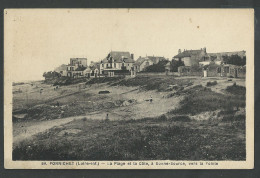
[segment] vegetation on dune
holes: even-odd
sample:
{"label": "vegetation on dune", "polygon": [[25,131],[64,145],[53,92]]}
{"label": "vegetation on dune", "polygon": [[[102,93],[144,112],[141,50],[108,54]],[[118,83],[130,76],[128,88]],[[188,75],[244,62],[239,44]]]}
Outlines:
{"label": "vegetation on dune", "polygon": [[45,72],[43,73],[43,77],[46,79],[50,79],[57,78],[61,77],[61,74],[57,72],[53,71],[48,71],[50,72]]}
{"label": "vegetation on dune", "polygon": [[[31,139],[23,141],[14,147],[13,152],[13,160],[246,160],[245,137],[245,114],[242,109],[239,113],[235,108],[245,108],[245,87],[238,86],[235,84],[227,88],[224,94],[213,92],[210,88],[198,85],[174,92],[186,97],[180,102],[180,107],[168,113],[155,118],[151,117],[138,120],[128,120],[108,121],[92,120],[85,117],[79,120],[75,120],[70,123],[50,129],[45,132],[37,134]],[[49,114],[58,115],[61,117],[65,117],[102,109],[111,109],[119,106],[124,102],[120,100],[114,102],[110,102],[110,98],[105,95],[90,96],[86,94],[78,93],[62,99],[52,101],[54,105],[59,100],[59,106],[48,106],[48,108],[34,107],[34,110],[26,111],[29,116],[40,118]],[[145,76],[138,76],[134,78],[117,77],[113,78],[92,78],[85,84],[106,83],[113,86],[139,86],[147,90],[166,91],[169,85],[188,86],[192,85],[190,79],[177,79],[170,76],[157,77]],[[219,110],[216,116],[223,119],[200,121],[191,119],[196,115],[205,112],[215,111]],[[96,103],[92,103],[85,105],[89,101],[96,101]],[[65,107],[67,99],[71,102]]]}
{"label": "vegetation on dune", "polygon": [[102,83],[106,83],[110,84],[114,82],[120,81],[121,80],[125,78],[122,76],[118,76],[120,77],[105,77],[97,78],[93,78],[86,82],[87,85]]}
{"label": "vegetation on dune", "polygon": [[235,82],[232,86],[228,86],[226,89],[226,91],[232,94],[237,95],[245,95],[246,93],[246,88],[245,87],[236,85],[236,84]]}
{"label": "vegetation on dune", "polygon": [[52,78],[46,78],[44,81],[45,84],[53,84],[54,86],[61,85],[59,86],[64,86],[76,84],[80,83],[85,82],[89,79],[85,78],[74,78],[62,76],[61,77],[55,78],[56,77]]}
{"label": "vegetation on dune", "polygon": [[115,86],[117,85],[122,86],[139,86],[146,90],[150,90],[165,91],[168,89],[169,85],[173,85],[176,84],[180,86],[189,84],[190,82],[190,80],[189,79],[185,79],[179,80],[171,76],[165,76],[159,77],[161,76],[156,77],[146,76],[135,76],[137,77],[133,78],[121,80],[110,85]]}
{"label": "vegetation on dune", "polygon": [[207,82],[206,86],[210,87],[211,86],[217,85],[217,81],[212,81],[214,82],[208,81],[210,82]]}
{"label": "vegetation on dune", "polygon": [[[142,120],[120,121],[101,121],[84,119],[75,121],[62,127],[52,129],[47,132],[38,134],[36,139],[32,142],[28,140],[15,147],[13,151],[13,159],[16,160],[164,160],[168,159],[173,160],[224,160],[228,159],[237,160],[245,160],[245,143],[244,138],[233,137],[241,130],[242,125],[235,122],[231,125],[226,125],[219,128],[218,123],[184,122],[171,120],[167,120],[163,117],[161,118],[151,118]],[[61,132],[71,129],[76,129],[81,131],[75,134],[68,133],[60,135]],[[203,127],[203,129],[198,129],[198,127]],[[232,137],[232,140],[227,139]]]}
{"label": "vegetation on dune", "polygon": [[220,109],[229,110],[233,110],[234,107],[238,108],[239,107],[245,107],[245,96],[243,95],[235,95],[237,96],[231,95],[225,95],[211,91],[211,89],[200,86],[197,86],[187,91],[184,92],[189,93],[180,103],[180,108],[177,109],[170,112],[170,113],[175,114],[191,114],[193,115],[208,111],[214,111]]}

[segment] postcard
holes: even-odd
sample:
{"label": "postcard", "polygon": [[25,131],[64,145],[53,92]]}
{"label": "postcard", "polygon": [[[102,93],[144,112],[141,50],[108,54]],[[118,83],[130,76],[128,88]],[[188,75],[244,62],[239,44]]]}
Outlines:
{"label": "postcard", "polygon": [[4,9],[4,164],[6,169],[254,169],[254,9],[133,9]]}

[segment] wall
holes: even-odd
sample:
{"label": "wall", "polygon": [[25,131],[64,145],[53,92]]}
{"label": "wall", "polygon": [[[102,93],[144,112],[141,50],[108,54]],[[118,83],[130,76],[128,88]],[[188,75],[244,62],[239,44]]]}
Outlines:
{"label": "wall", "polygon": [[208,72],[208,77],[220,77],[221,75],[221,66],[219,65],[210,65],[207,70]]}
{"label": "wall", "polygon": [[[165,72],[157,72],[159,73],[153,72],[143,72],[135,74],[138,76],[166,76]],[[176,72],[168,72],[168,75],[174,76],[178,76],[180,75]]]}
{"label": "wall", "polygon": [[202,61],[204,62],[199,62],[200,65],[209,65],[211,61]]}
{"label": "wall", "polygon": [[229,76],[235,77],[235,70],[237,70],[237,77],[240,78],[245,78],[246,72],[246,68],[244,67],[235,66],[231,65],[229,69]]}
{"label": "wall", "polygon": [[125,65],[127,70],[131,70],[131,68],[133,65],[133,63],[126,63],[123,65]]}
{"label": "wall", "polygon": [[[104,69],[108,69],[106,68],[113,69],[117,69],[121,70],[123,63],[112,63],[112,66],[111,63],[102,63],[100,66],[101,71]],[[132,67],[134,63],[124,63],[124,67],[125,66],[127,70],[131,70],[131,66]],[[101,66],[104,65],[104,67]],[[107,66],[108,64],[108,68]]]}
{"label": "wall", "polygon": [[178,67],[178,70],[179,76],[203,76],[203,72],[202,69],[196,70],[191,67],[187,66],[182,66]]}
{"label": "wall", "polygon": [[191,66],[192,65],[191,61],[191,57],[185,57],[181,59],[184,63],[185,66]]}
{"label": "wall", "polygon": [[64,70],[62,71],[61,72],[62,77],[63,76],[67,76],[67,72],[68,71]]}

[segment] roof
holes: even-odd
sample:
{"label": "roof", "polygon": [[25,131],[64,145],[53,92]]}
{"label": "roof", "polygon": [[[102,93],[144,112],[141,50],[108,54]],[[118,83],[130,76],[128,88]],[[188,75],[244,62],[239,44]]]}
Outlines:
{"label": "roof", "polygon": [[106,63],[110,62],[108,61],[110,58],[111,56],[112,58],[114,61],[114,62],[119,63],[125,62],[126,63],[134,63],[134,61],[131,57],[130,53],[128,52],[112,51],[111,51],[106,58],[102,60],[102,62]]}
{"label": "roof", "polygon": [[140,57],[136,60],[135,65],[140,65],[145,61],[150,59],[147,57]]}
{"label": "roof", "polygon": [[72,60],[87,60],[87,58],[69,58]]}
{"label": "roof", "polygon": [[99,64],[100,63],[94,62],[90,64],[89,67],[92,71],[93,70],[98,69],[99,71]]}
{"label": "roof", "polygon": [[212,53],[208,53],[209,56],[229,56],[234,55],[245,56],[246,55],[246,51],[236,51],[232,52],[224,52]]}
{"label": "roof", "polygon": [[88,68],[84,70],[86,72],[88,72],[86,73],[93,71],[89,68]]}
{"label": "roof", "polygon": [[156,63],[162,60],[165,60],[165,58],[160,56],[146,56],[155,63]]}
{"label": "roof", "polygon": [[87,67],[81,66],[77,68],[76,67],[75,71],[84,71],[86,68]]}
{"label": "roof", "polygon": [[167,60],[163,57],[159,56],[149,56],[145,57],[140,57],[136,60],[135,65],[141,65],[144,61],[149,60],[150,60],[154,63],[156,63],[162,60]]}
{"label": "roof", "polygon": [[167,62],[165,66],[170,66],[172,64],[169,62]]}
{"label": "roof", "polygon": [[203,50],[202,49],[198,50],[186,50],[179,54],[173,57],[176,58],[180,58],[187,57],[196,56],[200,54]]}

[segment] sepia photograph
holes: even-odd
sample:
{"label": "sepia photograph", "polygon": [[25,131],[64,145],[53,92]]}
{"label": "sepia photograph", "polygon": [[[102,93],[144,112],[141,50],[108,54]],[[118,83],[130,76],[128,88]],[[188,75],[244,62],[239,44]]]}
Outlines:
{"label": "sepia photograph", "polygon": [[254,165],[253,157],[254,153],[254,10],[250,9],[4,9],[4,79],[5,97],[4,101],[5,151],[5,167],[12,169],[48,169],[161,169],[252,169]]}

